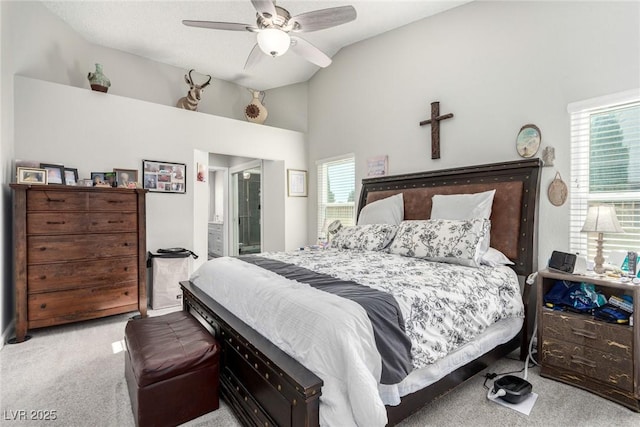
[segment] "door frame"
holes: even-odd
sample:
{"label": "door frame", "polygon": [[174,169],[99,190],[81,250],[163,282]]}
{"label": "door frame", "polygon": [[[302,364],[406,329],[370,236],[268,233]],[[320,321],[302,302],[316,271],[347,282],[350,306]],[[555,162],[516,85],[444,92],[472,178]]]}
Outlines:
{"label": "door frame", "polygon": [[229,238],[228,247],[232,256],[237,256],[239,253],[237,230],[238,217],[237,216],[237,192],[234,187],[236,180],[233,176],[249,169],[260,168],[260,251],[264,247],[263,236],[264,236],[263,229],[264,220],[263,219],[263,211],[262,206],[264,206],[263,200],[264,170],[262,158],[229,167],[228,193],[229,195],[229,217],[231,220],[226,228],[227,229]]}

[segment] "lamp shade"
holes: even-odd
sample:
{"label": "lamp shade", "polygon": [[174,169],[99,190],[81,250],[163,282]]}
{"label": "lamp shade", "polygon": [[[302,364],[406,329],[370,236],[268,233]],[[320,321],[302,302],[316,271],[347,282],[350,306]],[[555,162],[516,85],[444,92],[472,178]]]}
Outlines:
{"label": "lamp shade", "polygon": [[274,57],[284,54],[289,48],[291,43],[290,36],[285,32],[276,28],[266,28],[259,32],[257,36],[257,41],[260,48],[263,52]]}
{"label": "lamp shade", "polygon": [[616,213],[614,205],[595,205],[588,208],[587,216],[581,232],[622,233],[625,232],[620,225]]}

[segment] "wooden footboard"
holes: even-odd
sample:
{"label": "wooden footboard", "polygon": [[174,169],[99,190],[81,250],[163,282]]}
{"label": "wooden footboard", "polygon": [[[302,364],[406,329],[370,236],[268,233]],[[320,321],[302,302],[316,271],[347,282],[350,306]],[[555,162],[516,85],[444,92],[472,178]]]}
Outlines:
{"label": "wooden footboard", "polygon": [[190,282],[180,282],[183,290],[183,309],[193,314],[219,341],[222,347],[222,353],[220,361],[220,385],[222,396],[245,426],[300,426],[311,427],[319,425],[319,398],[321,394],[322,380],[251,328]]}

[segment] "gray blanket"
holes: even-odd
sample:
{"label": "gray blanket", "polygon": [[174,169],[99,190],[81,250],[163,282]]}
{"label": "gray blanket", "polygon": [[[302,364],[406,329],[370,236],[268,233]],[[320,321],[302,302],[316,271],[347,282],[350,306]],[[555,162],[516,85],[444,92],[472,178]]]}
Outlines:
{"label": "gray blanket", "polygon": [[243,261],[266,269],[289,279],[308,284],[317,289],[343,297],[358,303],[364,308],[372,324],[377,349],[381,356],[382,362],[382,370],[380,382],[384,384],[395,384],[401,382],[412,369],[411,358],[411,342],[404,330],[404,321],[398,304],[394,297],[388,293],[365,286],[352,281],[343,280],[324,274],[283,262],[259,256],[244,255],[237,258]]}

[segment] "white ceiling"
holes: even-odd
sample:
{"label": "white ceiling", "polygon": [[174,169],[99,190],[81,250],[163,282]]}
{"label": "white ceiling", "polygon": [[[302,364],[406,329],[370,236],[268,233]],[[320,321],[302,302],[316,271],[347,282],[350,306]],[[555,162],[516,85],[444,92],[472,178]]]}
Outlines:
{"label": "white ceiling", "polygon": [[[256,24],[256,12],[249,0],[167,1],[152,0],[142,1],[111,0],[105,1],[62,1],[43,1],[42,3],[91,43],[119,50],[185,69],[194,69],[198,72],[254,89],[264,90],[306,81],[320,68],[289,52],[278,58],[267,57],[249,70],[243,70],[248,54],[256,43],[256,33],[205,29],[183,26],[182,20],[203,20]],[[380,0],[333,0],[327,1],[305,0],[281,0],[276,3],[290,12],[292,16],[315,10],[352,4],[358,15],[355,21],[331,28],[314,32],[296,34],[332,57],[343,47],[473,0],[420,0],[416,1]]]}

